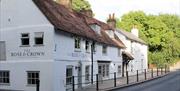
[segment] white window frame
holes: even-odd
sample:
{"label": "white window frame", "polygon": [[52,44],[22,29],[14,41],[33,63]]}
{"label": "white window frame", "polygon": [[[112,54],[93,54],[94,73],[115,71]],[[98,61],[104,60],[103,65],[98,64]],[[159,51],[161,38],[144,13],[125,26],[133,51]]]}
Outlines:
{"label": "white window frame", "polygon": [[90,65],[86,65],[88,66],[85,66],[85,81],[88,82],[90,81]]}
{"label": "white window frame", "polygon": [[[30,45],[30,34],[28,33],[21,33],[21,46],[24,46],[29,47]],[[27,45],[23,44],[23,40],[25,39],[28,39],[28,44]],[[27,37],[23,37],[23,35],[29,35]]]}
{"label": "white window frame", "polygon": [[[44,45],[44,32],[35,32],[34,35],[34,45],[39,45],[37,46]],[[41,38],[42,40],[42,44],[37,44],[36,42],[37,38]]]}
{"label": "white window frame", "polygon": [[[36,85],[38,80],[40,80],[40,71],[27,71],[27,85]],[[29,77],[29,74],[31,74],[31,77]],[[34,73],[35,77],[32,76]],[[37,73],[38,75],[36,78]],[[33,82],[34,79],[34,84]]]}
{"label": "white window frame", "polygon": [[98,63],[98,74],[100,74],[100,77],[105,77],[103,78],[109,77],[110,71],[110,63]]}
{"label": "white window frame", "polygon": [[81,51],[81,38],[79,37],[74,37],[74,45],[75,51]]}
{"label": "white window frame", "polygon": [[[74,79],[72,79],[73,73],[73,66],[72,65],[68,65],[67,67],[66,65],[66,85],[71,85],[72,84],[72,80]],[[68,70],[71,70],[71,74],[68,74]]]}
{"label": "white window frame", "polygon": [[4,70],[0,70],[0,85],[9,85],[10,83],[10,71]]}

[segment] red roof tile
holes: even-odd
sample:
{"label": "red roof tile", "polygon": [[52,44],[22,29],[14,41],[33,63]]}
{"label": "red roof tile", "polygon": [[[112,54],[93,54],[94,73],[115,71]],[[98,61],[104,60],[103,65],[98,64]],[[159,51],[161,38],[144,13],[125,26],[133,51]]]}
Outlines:
{"label": "red roof tile", "polygon": [[34,2],[37,6],[43,13],[47,18],[54,26],[56,30],[63,31],[70,33],[87,38],[98,42],[114,46],[123,47],[124,47],[124,44],[123,44],[120,46],[115,42],[103,31],[101,31],[101,35],[99,35],[93,31],[89,25],[89,24],[93,23],[97,23],[99,25],[103,28],[102,30],[110,29],[110,27],[106,24],[99,21],[93,18],[89,18],[82,14],[66,8],[64,6],[57,3],[52,0],[33,0]]}

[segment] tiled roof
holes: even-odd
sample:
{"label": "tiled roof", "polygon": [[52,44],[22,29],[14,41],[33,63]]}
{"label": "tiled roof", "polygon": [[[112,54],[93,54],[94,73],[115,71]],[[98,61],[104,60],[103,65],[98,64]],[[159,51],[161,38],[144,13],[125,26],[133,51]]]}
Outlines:
{"label": "tiled roof", "polygon": [[107,40],[105,41],[110,41],[115,44],[122,48],[125,48],[125,46],[121,40],[114,34],[114,38],[113,39],[109,38],[109,37],[105,32],[105,31],[112,30],[114,31],[114,29],[107,24],[103,22],[91,17],[87,17],[86,15],[82,16],[84,17],[87,24],[96,24],[100,26],[101,28],[101,34],[102,34],[104,35],[100,37],[104,37],[107,36],[106,38],[102,38]]}
{"label": "tiled roof", "polygon": [[[124,47],[124,44],[123,44],[120,46],[116,43],[103,31],[101,31],[101,35],[99,35],[92,30],[89,25],[89,23],[92,21],[87,20],[87,18],[86,16],[82,14],[66,8],[64,6],[57,3],[52,0],[33,0],[34,2],[37,6],[43,13],[47,18],[54,26],[56,30],[63,31],[80,36],[93,40],[97,42],[98,42],[110,45],[120,47]],[[97,21],[96,19],[92,18],[91,18],[92,20]]]}
{"label": "tiled roof", "polygon": [[122,34],[128,38],[130,40],[141,43],[142,44],[148,45],[147,44],[147,43],[133,34],[129,32],[119,29],[115,29],[118,30],[116,31]]}

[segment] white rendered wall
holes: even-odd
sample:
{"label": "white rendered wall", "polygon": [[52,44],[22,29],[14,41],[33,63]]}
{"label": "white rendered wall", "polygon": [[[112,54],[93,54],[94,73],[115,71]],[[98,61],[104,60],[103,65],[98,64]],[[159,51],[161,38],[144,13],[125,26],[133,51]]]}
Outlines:
{"label": "white rendered wall", "polygon": [[133,41],[126,38],[127,37],[122,34],[116,31],[117,32],[115,32],[118,37],[120,38],[127,48],[124,50],[127,51],[132,54],[132,55],[134,58],[134,59],[130,61],[128,65],[128,69],[127,69],[130,73],[130,75],[132,75],[136,74],[136,70],[141,70],[138,72],[141,72],[145,70],[143,69],[148,69],[147,63],[148,65],[148,60],[147,55],[148,57],[147,51],[148,53],[148,49],[147,45],[142,44],[138,42]]}
{"label": "white rendered wall", "polygon": [[[0,14],[0,41],[5,41],[6,45],[6,60],[2,61],[0,61],[0,70],[9,70],[10,72],[10,85],[1,85],[0,88],[1,89],[22,90],[27,91],[35,91],[35,86],[28,86],[27,83],[27,71],[40,71],[40,91],[53,91],[53,61],[54,41],[53,37],[54,33],[54,28],[46,18],[40,11],[32,1],[33,0],[1,0],[0,3],[1,7]],[[34,43],[34,33],[37,32],[44,32],[44,45],[42,46],[35,46]],[[21,33],[29,33],[30,39],[30,46],[26,47],[22,47],[21,44]],[[24,56],[20,55],[12,56],[12,53],[25,53],[39,52],[44,53],[44,55],[38,56]]]}
{"label": "white rendered wall", "polygon": [[28,61],[24,62],[25,61],[14,62],[16,61],[12,62],[6,62],[4,61],[0,62],[0,70],[9,70],[10,72],[10,84],[8,85],[2,85],[1,84],[0,89],[17,90],[30,91],[34,91],[36,90],[36,86],[31,86],[27,84],[27,71],[40,71],[40,91],[54,91],[52,90],[53,88],[53,73],[52,75],[53,70],[53,66],[52,62],[48,61],[44,62],[41,62],[45,60],[35,61],[35,59],[32,63],[32,61]]}

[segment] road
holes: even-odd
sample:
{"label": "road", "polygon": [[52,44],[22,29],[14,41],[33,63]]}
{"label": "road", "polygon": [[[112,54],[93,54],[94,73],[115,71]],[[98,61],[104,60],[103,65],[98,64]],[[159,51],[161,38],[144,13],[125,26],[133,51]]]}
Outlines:
{"label": "road", "polygon": [[123,88],[116,90],[112,90],[115,91],[180,91],[180,70],[179,70],[175,72],[173,72],[171,73],[166,76],[165,76],[161,78],[160,78],[150,81],[137,85],[130,86],[130,87]]}

